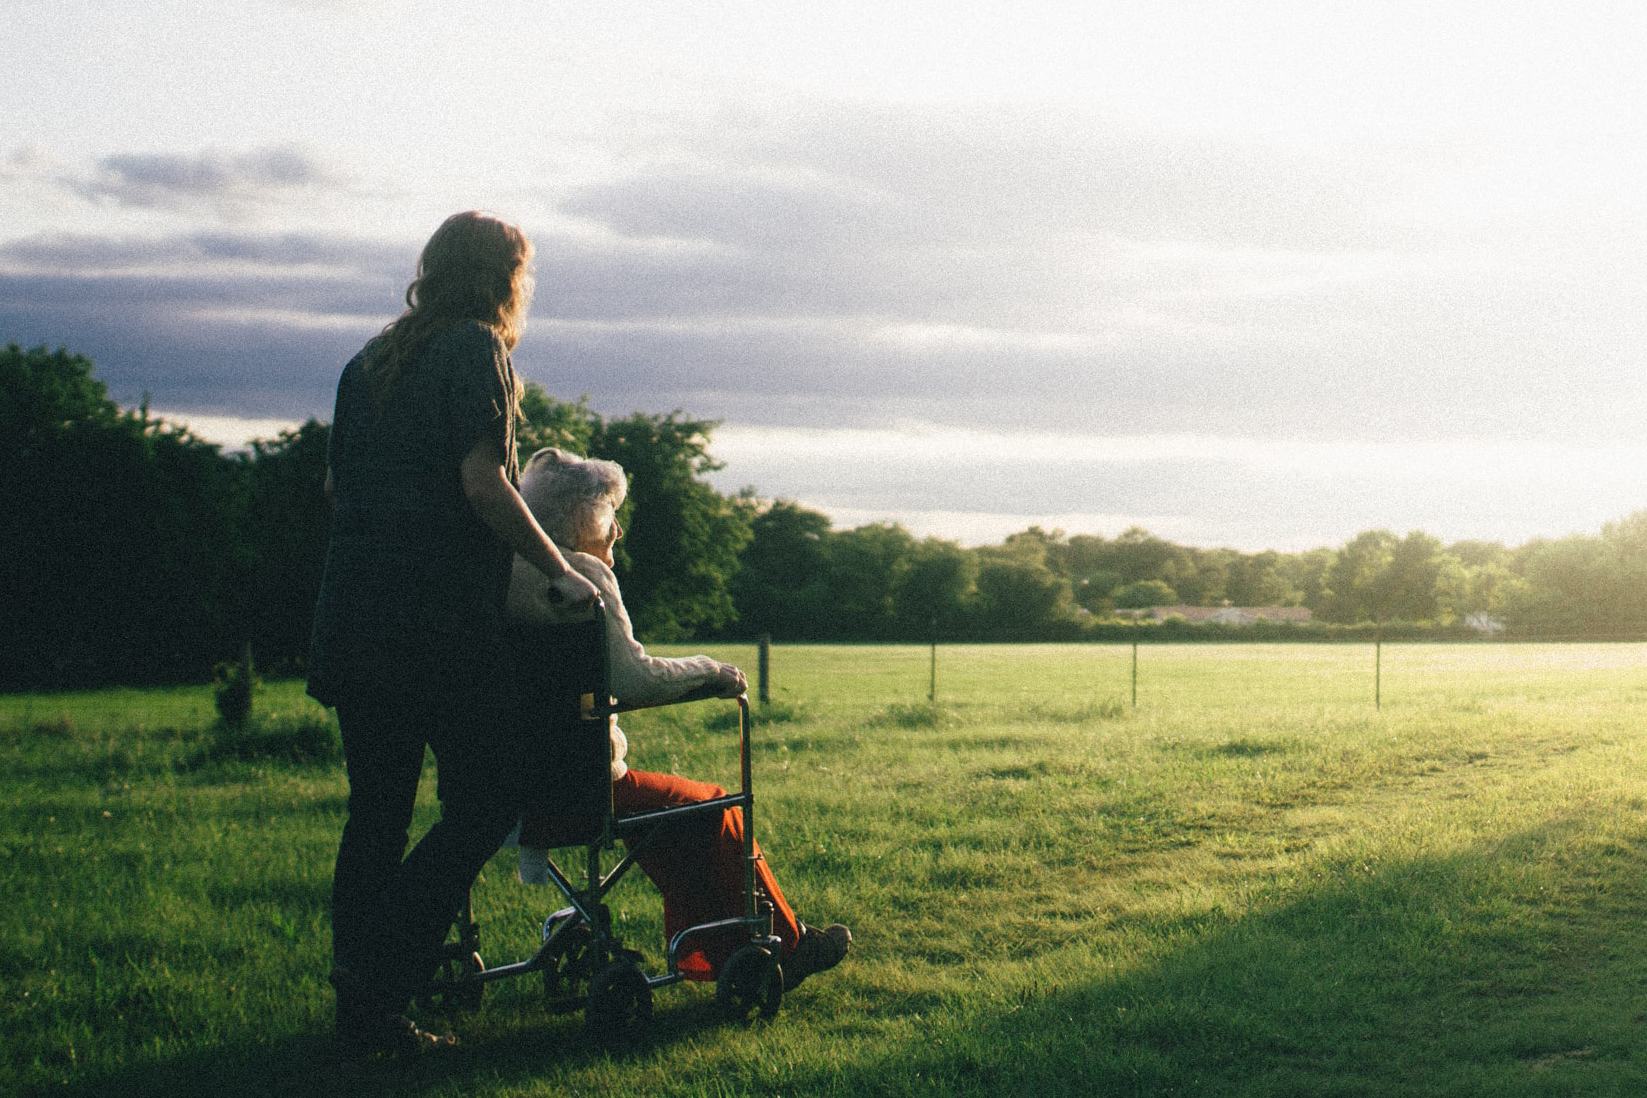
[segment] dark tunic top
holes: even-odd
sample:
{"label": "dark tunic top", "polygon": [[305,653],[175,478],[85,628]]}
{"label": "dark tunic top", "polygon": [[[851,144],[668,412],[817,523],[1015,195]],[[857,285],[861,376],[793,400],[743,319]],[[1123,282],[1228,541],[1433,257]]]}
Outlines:
{"label": "dark tunic top", "polygon": [[375,339],[346,365],[339,383],[328,452],[335,500],[325,568],[316,611],[309,666],[308,692],[328,706],[361,698],[423,698],[461,706],[465,697],[495,701],[510,689],[512,671],[503,637],[503,608],[510,575],[511,551],[480,519],[461,490],[461,460],[482,438],[491,438],[505,457],[509,479],[516,480],[514,425],[516,414],[515,380],[507,349],[492,328],[465,321],[434,337],[406,366],[392,394],[379,409],[363,367],[378,345]]}

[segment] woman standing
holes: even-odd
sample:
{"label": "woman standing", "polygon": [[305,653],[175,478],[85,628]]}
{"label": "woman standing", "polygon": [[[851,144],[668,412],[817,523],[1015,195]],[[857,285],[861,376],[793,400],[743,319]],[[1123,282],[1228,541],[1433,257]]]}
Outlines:
{"label": "woman standing", "polygon": [[[512,666],[503,638],[503,606],[515,553],[539,570],[559,601],[580,605],[595,597],[593,585],[570,569],[516,492],[515,424],[521,387],[510,362],[531,297],[531,244],[516,226],[471,211],[449,217],[427,242],[406,295],[408,309],[346,365],[339,383],[330,440],[327,491],[335,504],[310,656],[309,693],[338,712],[350,785],[347,816],[333,877],[333,941],[338,1043],[344,1053],[403,1052],[452,1043],[451,1036],[427,1034],[402,1015],[413,996],[432,976],[448,929],[479,870],[514,826],[521,794],[512,781],[521,752],[512,712]],[[435,752],[442,817],[405,856],[425,744]]]}

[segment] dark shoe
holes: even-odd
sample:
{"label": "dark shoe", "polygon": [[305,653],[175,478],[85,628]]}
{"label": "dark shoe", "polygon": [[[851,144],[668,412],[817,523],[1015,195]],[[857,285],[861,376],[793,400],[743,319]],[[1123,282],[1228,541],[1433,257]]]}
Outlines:
{"label": "dark shoe", "polygon": [[409,1057],[456,1046],[457,1038],[449,1032],[437,1033],[424,1030],[408,1018],[400,1015],[384,1015],[369,1019],[340,1017],[334,1044],[337,1055],[343,1059],[360,1059],[382,1056],[398,1058]]}
{"label": "dark shoe", "polygon": [[457,1038],[449,1032],[437,1033],[425,1031],[400,1013],[404,1002],[399,1005],[346,968],[340,966],[333,969],[329,979],[337,991],[334,1050],[339,1059],[356,1059],[384,1055],[396,1057],[409,1056],[456,1046]]}
{"label": "dark shoe", "polygon": [[785,990],[792,990],[809,976],[832,968],[841,962],[848,952],[852,939],[850,931],[845,925],[836,924],[820,929],[802,924],[800,940],[796,948],[782,963]]}

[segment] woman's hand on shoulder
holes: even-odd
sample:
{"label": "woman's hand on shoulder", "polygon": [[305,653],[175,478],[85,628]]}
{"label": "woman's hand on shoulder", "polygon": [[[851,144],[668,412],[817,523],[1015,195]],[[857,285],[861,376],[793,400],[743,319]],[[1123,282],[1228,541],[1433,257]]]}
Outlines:
{"label": "woman's hand on shoulder", "polygon": [[748,685],[744,673],[737,667],[729,664],[719,663],[715,684],[719,689],[718,697],[735,698],[747,691]]}
{"label": "woman's hand on shoulder", "polygon": [[579,610],[589,607],[598,596],[599,592],[592,582],[575,570],[569,569],[559,576],[548,580],[548,599],[558,608],[569,610]]}

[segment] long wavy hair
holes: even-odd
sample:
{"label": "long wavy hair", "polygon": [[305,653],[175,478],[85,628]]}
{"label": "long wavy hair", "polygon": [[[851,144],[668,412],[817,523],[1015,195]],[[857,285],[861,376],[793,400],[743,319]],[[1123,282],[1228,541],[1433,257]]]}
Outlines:
{"label": "long wavy hair", "polygon": [[382,330],[366,370],[380,404],[393,391],[405,367],[430,339],[458,322],[479,321],[496,331],[508,349],[513,350],[523,329],[534,286],[531,270],[532,244],[519,228],[491,215],[470,211],[452,215],[435,231],[421,252],[416,276],[405,293],[408,310]]}

